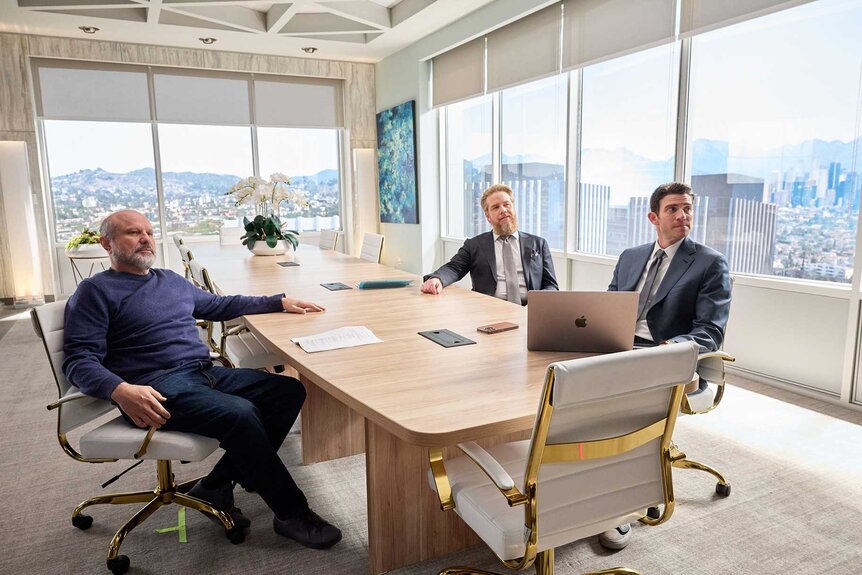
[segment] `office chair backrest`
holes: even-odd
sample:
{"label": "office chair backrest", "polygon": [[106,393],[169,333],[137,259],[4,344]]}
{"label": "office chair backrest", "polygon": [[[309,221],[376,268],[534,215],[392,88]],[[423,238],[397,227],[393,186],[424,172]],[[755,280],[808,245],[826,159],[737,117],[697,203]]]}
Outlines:
{"label": "office chair backrest", "polygon": [[178,249],[182,247],[184,244],[184,242],[181,235],[179,234],[174,234],[172,237],[175,244]]}
{"label": "office chair backrest", "polygon": [[322,230],[320,236],[319,245],[320,249],[335,250],[339,234],[338,230]]}
{"label": "office chair backrest", "polygon": [[183,264],[188,267],[190,261],[194,260],[194,257],[191,251],[185,244],[179,246],[179,250]]}
{"label": "office chair backrest", "polygon": [[[42,340],[54,377],[60,398],[79,392],[77,388],[71,385],[66,378],[63,371],[64,351],[64,317],[66,301],[59,301],[31,309],[31,317],[35,331]],[[95,398],[87,400],[72,401],[64,404],[59,416],[58,433],[64,434],[104,414],[116,409],[114,405],[107,401]]]}
{"label": "office chair backrest", "polygon": [[[684,386],[692,380],[696,365],[698,346],[688,342],[559,362],[550,366],[532,438],[525,476],[525,493],[537,482],[540,548],[554,547],[572,540],[581,529],[588,536],[590,525],[577,523],[580,516],[587,522],[596,519],[589,506],[599,503],[608,517],[635,513],[673,499],[670,478],[664,476],[661,465],[663,449],[669,445]],[[555,516],[554,509],[561,499],[571,499],[571,492],[577,492],[577,504],[567,506],[566,518]],[[568,476],[568,481],[555,481],[555,476]]]}
{"label": "office chair backrest", "polygon": [[193,259],[189,263],[189,268],[192,282],[198,287],[206,291],[212,292],[207,271],[201,262]]}
{"label": "office chair backrest", "polygon": [[371,233],[365,233],[363,239],[360,258],[364,260],[379,263],[384,239],[383,235]]}

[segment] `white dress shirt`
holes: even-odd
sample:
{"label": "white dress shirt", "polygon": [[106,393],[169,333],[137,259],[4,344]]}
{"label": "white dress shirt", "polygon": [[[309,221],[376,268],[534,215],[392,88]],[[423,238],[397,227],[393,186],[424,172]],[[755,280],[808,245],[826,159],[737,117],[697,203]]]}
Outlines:
{"label": "white dress shirt", "polygon": [[[496,273],[497,287],[494,296],[507,301],[507,294],[505,272],[502,256],[503,242],[498,240],[501,236],[495,232],[493,232],[496,267]],[[510,236],[509,241],[512,245],[515,257],[515,263],[518,274],[518,281],[520,294],[520,301],[525,303],[527,294],[525,277],[523,268],[520,241],[518,232],[517,231]]]}
{"label": "white dress shirt", "polygon": [[[658,268],[650,297],[654,296],[660,286],[673,258],[678,250],[682,240],[680,240],[663,249],[666,255]],[[652,254],[648,260],[640,279],[636,287],[638,293],[643,289],[648,271],[659,249],[662,249],[656,241],[653,249]],[[644,319],[637,321],[635,335],[646,340],[653,341],[653,338],[649,330],[646,318],[646,314],[644,314]]]}

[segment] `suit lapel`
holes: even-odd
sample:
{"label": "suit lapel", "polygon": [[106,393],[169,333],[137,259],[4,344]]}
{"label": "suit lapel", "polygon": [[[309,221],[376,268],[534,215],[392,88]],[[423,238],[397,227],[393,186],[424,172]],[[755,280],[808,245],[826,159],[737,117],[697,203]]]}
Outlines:
{"label": "suit lapel", "polygon": [[696,251],[696,247],[693,241],[686,237],[683,241],[673,259],[652,301],[651,307],[661,301],[681,278],[692,264],[695,258]]}
{"label": "suit lapel", "polygon": [[617,288],[621,291],[635,291],[636,288],[643,274],[648,261],[652,253],[655,243],[644,245],[637,249],[638,251],[635,256],[635,265],[630,268],[629,277],[625,278],[625,282],[620,282]]}
{"label": "suit lapel", "polygon": [[496,256],[494,246],[494,237],[492,232],[487,232],[486,234],[479,243],[479,248],[485,260],[488,264],[490,269],[491,276],[496,283],[497,274],[496,269]]}
{"label": "suit lapel", "polygon": [[527,290],[535,289],[532,286],[532,267],[531,269],[532,256],[535,250],[533,239],[530,235],[519,231],[519,238],[521,249],[521,262]]}

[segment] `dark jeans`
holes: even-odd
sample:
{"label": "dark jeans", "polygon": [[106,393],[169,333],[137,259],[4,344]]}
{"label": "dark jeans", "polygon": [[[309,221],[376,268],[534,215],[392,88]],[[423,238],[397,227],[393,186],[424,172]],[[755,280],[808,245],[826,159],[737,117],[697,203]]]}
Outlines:
{"label": "dark jeans", "polygon": [[207,477],[209,485],[222,485],[231,480],[257,492],[278,517],[284,518],[308,506],[306,498],[294,481],[277,452],[297,417],[306,396],[304,386],[294,378],[248,369],[232,369],[204,363],[196,363],[168,373],[149,384],[168,399],[163,404],[171,416],[162,429],[196,433],[218,439],[225,453]]}

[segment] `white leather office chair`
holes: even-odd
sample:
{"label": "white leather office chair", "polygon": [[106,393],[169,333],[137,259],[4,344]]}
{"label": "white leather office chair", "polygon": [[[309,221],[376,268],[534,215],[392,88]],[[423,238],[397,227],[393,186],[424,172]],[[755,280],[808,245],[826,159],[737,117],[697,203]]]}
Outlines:
{"label": "white leather office chair", "polygon": [[[256,369],[272,368],[276,371],[283,371],[283,361],[278,354],[272,351],[255,336],[240,319],[228,322],[218,322],[220,333],[217,341],[214,334],[215,329],[214,322],[207,322],[207,340],[213,352],[219,355],[221,361],[231,367],[236,367]],[[193,283],[199,287],[216,295],[215,287],[205,267],[197,260],[191,260],[189,265]]]}
{"label": "white leather office chair", "polygon": [[[57,437],[62,448],[69,456],[78,461],[91,463],[115,462],[119,460],[155,460],[158,483],[154,490],[98,495],[79,504],[72,513],[72,525],[82,530],[90,529],[94,518],[81,512],[92,505],[142,503],[147,503],[117,531],[110,543],[106,559],[108,570],[117,575],[126,573],[130,565],[129,557],[119,554],[120,546],[129,533],[162,506],[174,503],[206,513],[218,519],[225,528],[227,537],[233,543],[243,542],[245,535],[241,528],[236,528],[231,517],[206,503],[184,494],[198,479],[176,484],[172,469],[171,460],[190,461],[201,461],[218,449],[218,440],[190,433],[139,429],[128,423],[111,402],[84,395],[67,381],[62,370],[65,301],[43,305],[30,311],[35,330],[43,342],[59,394],[59,399],[47,407],[57,411]],[[80,436],[77,449],[69,442],[68,433],[88,424],[91,428]],[[111,412],[117,416],[103,423],[96,422]]]}
{"label": "white leather office chair", "polygon": [[379,234],[369,233],[365,233],[363,239],[360,255],[361,259],[375,263],[379,263],[384,240],[384,236]]}
{"label": "white leather office chair", "polygon": [[320,234],[319,247],[322,249],[331,250],[335,250],[339,236],[339,232],[336,230],[322,230]]}
{"label": "white leather office chair", "polygon": [[[553,575],[554,548],[635,520],[654,526],[670,519],[674,508],[670,452],[672,435],[685,385],[694,377],[698,349],[694,342],[622,352],[556,363],[549,366],[531,439],[483,448],[472,442],[457,445],[465,455],[443,461],[443,449],[429,449],[430,465],[429,482],[440,497],[441,509],[454,509],[510,569],[523,569],[535,564],[537,575]],[[460,575],[486,573],[466,566],[441,570],[440,575]],[[663,512],[657,519],[645,516],[645,509],[663,504]],[[599,573],[638,573],[628,568],[612,568]]]}

